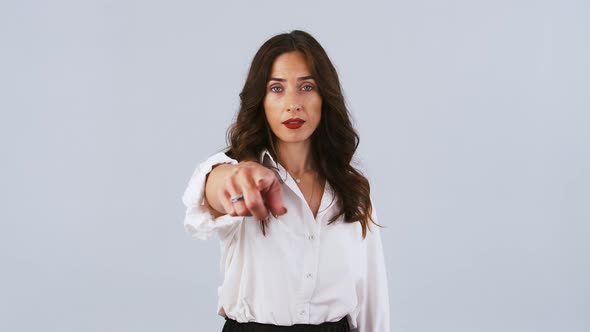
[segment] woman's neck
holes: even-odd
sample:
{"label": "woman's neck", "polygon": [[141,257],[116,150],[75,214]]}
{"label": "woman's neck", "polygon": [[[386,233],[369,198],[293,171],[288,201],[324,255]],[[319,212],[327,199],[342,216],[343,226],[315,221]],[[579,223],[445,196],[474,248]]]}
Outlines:
{"label": "woman's neck", "polygon": [[277,151],[279,163],[293,176],[300,177],[307,172],[315,170],[315,164],[311,154],[311,147],[308,141],[304,142],[292,143],[284,143],[279,145]]}

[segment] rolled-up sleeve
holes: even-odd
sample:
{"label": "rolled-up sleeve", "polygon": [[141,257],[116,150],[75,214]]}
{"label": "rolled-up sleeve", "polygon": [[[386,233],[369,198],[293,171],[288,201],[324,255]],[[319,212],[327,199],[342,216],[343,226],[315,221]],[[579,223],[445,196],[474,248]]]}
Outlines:
{"label": "rolled-up sleeve", "polygon": [[238,161],[229,157],[222,151],[211,156],[206,160],[197,166],[190,179],[182,197],[182,201],[186,208],[186,212],[184,220],[184,227],[186,231],[191,237],[203,240],[207,240],[211,238],[213,234],[217,232],[220,238],[227,237],[235,227],[237,223],[241,222],[244,217],[240,216],[233,217],[227,214],[216,218],[211,214],[205,195],[205,184],[207,175],[215,165],[224,163],[237,164]]}
{"label": "rolled-up sleeve", "polygon": [[[360,309],[357,318],[357,329],[350,330],[353,332],[390,332],[390,311],[388,285],[384,254],[382,245],[380,229],[377,225],[371,225],[371,231],[367,232],[364,260],[364,277],[359,285],[360,303]],[[374,221],[378,223],[376,210],[373,202],[373,207],[372,216]]]}

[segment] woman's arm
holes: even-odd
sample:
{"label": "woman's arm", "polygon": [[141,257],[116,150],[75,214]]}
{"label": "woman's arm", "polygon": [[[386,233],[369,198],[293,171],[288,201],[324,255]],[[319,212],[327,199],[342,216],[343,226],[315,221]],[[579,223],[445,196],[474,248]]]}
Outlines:
{"label": "woman's arm", "polygon": [[[360,289],[361,297],[361,308],[357,320],[357,329],[352,330],[352,332],[390,332],[390,310],[388,284],[384,253],[383,249],[380,229],[375,225],[371,225],[371,231],[367,232],[367,237],[365,240],[365,246],[364,269],[365,275]],[[373,220],[377,222],[377,214],[373,199],[371,200],[373,208],[372,213]]]}

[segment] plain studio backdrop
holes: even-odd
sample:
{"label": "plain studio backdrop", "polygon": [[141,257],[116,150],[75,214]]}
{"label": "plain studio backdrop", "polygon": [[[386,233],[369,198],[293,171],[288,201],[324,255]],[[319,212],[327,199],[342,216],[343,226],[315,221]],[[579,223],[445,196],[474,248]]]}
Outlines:
{"label": "plain studio backdrop", "polygon": [[389,283],[392,332],[519,332],[590,331],[590,42],[589,3],[585,1],[488,0],[355,2],[327,1],[3,1],[0,5],[0,131],[1,135],[0,331],[220,331],[224,320],[216,314],[217,288],[221,283],[218,238],[203,242],[191,239],[183,228],[184,208],[180,198],[197,164],[225,146],[225,133],[239,107],[239,94],[255,51],[271,36],[294,29],[305,29],[319,40],[336,66],[361,141],[356,162],[369,178],[382,230]]}

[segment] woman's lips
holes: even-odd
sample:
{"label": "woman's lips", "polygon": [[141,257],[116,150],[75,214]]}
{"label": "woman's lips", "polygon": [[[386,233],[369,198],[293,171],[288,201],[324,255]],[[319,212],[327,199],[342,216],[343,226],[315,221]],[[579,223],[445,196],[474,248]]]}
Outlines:
{"label": "woman's lips", "polygon": [[297,122],[293,123],[284,123],[285,126],[290,129],[296,129],[300,128],[303,124],[303,122]]}
{"label": "woman's lips", "polygon": [[297,129],[301,127],[305,121],[301,119],[295,118],[294,118],[283,122],[283,123],[287,128],[292,129]]}

